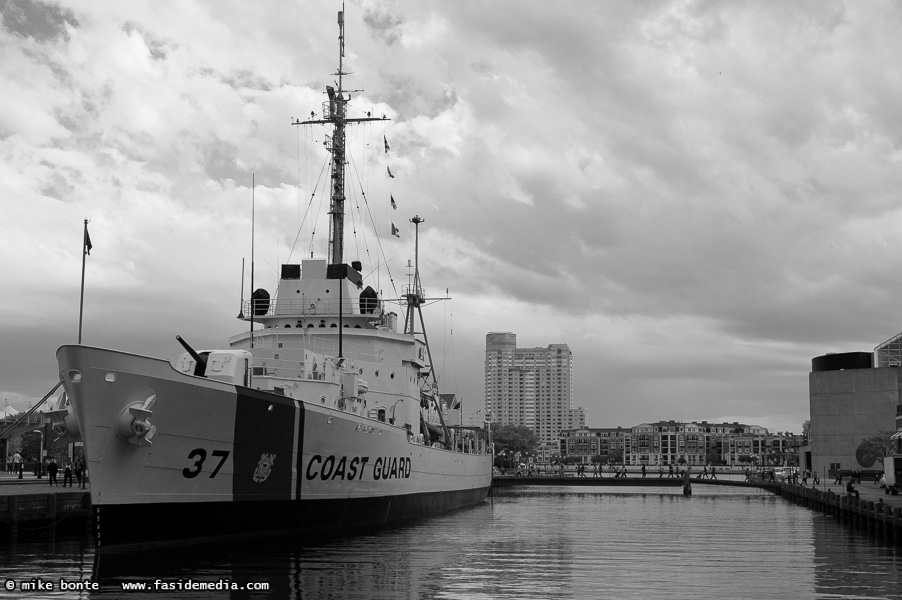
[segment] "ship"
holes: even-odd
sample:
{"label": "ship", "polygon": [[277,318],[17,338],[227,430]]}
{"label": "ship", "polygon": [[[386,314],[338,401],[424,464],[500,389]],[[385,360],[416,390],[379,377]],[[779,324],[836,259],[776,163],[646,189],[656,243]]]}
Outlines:
{"label": "ship", "polygon": [[345,204],[345,128],[386,117],[348,117],[349,94],[344,88],[344,11],[339,12],[339,65],[334,86],[327,86],[322,115],[292,124],[330,127],[330,235],[327,256],[282,265],[274,295],[261,287],[242,300],[239,318],[249,325],[220,349],[198,350],[176,335],[184,350],[174,361],[79,344],[61,346],[56,353],[64,392],[51,418],[57,435],[82,440],[89,479],[94,543],[98,548],[153,545],[294,532],[352,532],[363,528],[382,527],[484,503],[492,487],[491,418],[470,426],[447,421],[454,405],[439,389],[422,310],[428,300],[420,281],[418,244],[421,217],[412,218],[417,234],[412,278],[392,299],[382,298],[364,279],[360,261],[345,262],[343,238]]}

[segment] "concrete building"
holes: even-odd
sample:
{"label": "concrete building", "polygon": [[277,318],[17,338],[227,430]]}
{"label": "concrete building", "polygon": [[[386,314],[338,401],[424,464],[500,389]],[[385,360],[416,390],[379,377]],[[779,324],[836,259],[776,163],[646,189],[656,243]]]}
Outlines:
{"label": "concrete building", "polygon": [[[902,374],[898,353],[899,335],[876,348],[875,353],[857,352],[830,354],[814,358],[809,376],[810,427],[810,455],[805,458],[805,462],[810,462],[810,468],[831,478],[836,470],[851,470],[876,471],[882,469],[881,463],[862,449],[862,439],[881,430],[896,430],[897,409],[902,403]],[[878,358],[874,367],[874,353]]]}
{"label": "concrete building", "polygon": [[536,433],[543,444],[557,446],[561,430],[585,427],[587,415],[583,408],[573,408],[572,355],[567,344],[552,344],[546,347],[516,348],[516,334],[508,332],[486,334],[485,377],[484,385],[486,410],[492,412],[496,423],[526,426]]}

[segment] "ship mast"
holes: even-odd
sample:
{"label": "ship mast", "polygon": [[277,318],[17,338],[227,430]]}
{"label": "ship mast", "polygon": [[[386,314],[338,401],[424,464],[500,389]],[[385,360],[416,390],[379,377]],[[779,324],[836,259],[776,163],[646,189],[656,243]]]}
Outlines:
{"label": "ship mast", "polygon": [[328,102],[323,102],[323,114],[321,119],[313,119],[302,121],[295,119],[291,124],[296,125],[320,124],[333,126],[333,135],[330,140],[327,136],[326,146],[332,156],[331,173],[331,198],[329,215],[331,224],[329,238],[329,264],[344,264],[343,246],[345,190],[345,167],[346,163],[345,130],[347,125],[370,121],[388,121],[386,117],[373,117],[368,114],[365,118],[347,118],[347,104],[350,99],[350,92],[359,92],[363,90],[343,90],[343,76],[351,73],[343,71],[344,45],[344,10],[338,12],[339,38],[339,65],[337,73],[337,87],[327,86]]}

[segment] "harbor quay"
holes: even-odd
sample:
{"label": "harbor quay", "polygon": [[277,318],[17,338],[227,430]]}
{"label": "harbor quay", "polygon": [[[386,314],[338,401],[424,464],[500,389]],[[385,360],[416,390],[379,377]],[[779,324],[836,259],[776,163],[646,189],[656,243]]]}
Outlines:
{"label": "harbor quay", "polygon": [[90,521],[91,509],[89,489],[81,489],[77,486],[63,487],[59,484],[50,486],[46,474],[41,479],[29,474],[20,479],[13,473],[0,473],[0,527],[14,531],[19,528],[46,527],[62,525],[83,526]]}
{"label": "harbor quay", "polygon": [[[808,486],[786,482],[744,481],[725,479],[699,479],[692,477],[691,486],[715,487],[720,486],[754,488],[769,491],[799,505],[826,513],[853,527],[866,530],[902,546],[902,495],[887,495],[883,489],[872,483],[855,484],[856,496],[847,494],[844,484],[822,484],[815,486]],[[636,487],[681,487],[684,480],[675,478],[641,477],[603,477],[539,476],[527,477],[512,475],[501,475],[494,478],[493,489],[537,486]]]}
{"label": "harbor quay", "polygon": [[[734,479],[698,479],[694,477],[690,480],[693,486],[747,488],[761,489],[783,497],[792,502],[831,515],[853,527],[860,528],[892,540],[897,545],[902,545],[902,495],[886,495],[883,489],[871,483],[856,484],[857,497],[848,495],[843,484],[826,484],[808,486],[786,482],[742,481]],[[76,487],[49,486],[48,479],[28,476],[20,480],[14,474],[0,473],[0,527],[14,531],[20,528],[68,526],[83,526],[90,522],[91,507],[89,490]],[[493,480],[493,489],[538,486],[623,487],[682,487],[682,478],[667,478],[630,476],[624,477],[582,477],[551,475],[536,476],[496,475]]]}

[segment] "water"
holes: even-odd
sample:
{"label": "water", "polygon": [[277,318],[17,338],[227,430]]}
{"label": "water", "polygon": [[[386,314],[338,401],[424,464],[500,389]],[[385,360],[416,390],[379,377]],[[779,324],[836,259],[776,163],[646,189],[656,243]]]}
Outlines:
{"label": "water", "polygon": [[[0,596],[38,598],[122,598],[122,584],[137,583],[172,587],[162,592],[166,598],[502,599],[651,598],[902,598],[902,550],[826,516],[757,490],[695,486],[693,497],[683,497],[680,488],[593,488],[571,487],[515,488],[496,490],[494,502],[393,530],[328,541],[287,539],[212,545],[187,549],[96,556],[87,534],[21,535],[0,545]],[[88,579],[97,568],[99,591],[3,591],[4,582],[39,581],[56,585],[62,577],[71,582]],[[228,591],[171,589],[188,582],[265,583],[267,591]]]}

